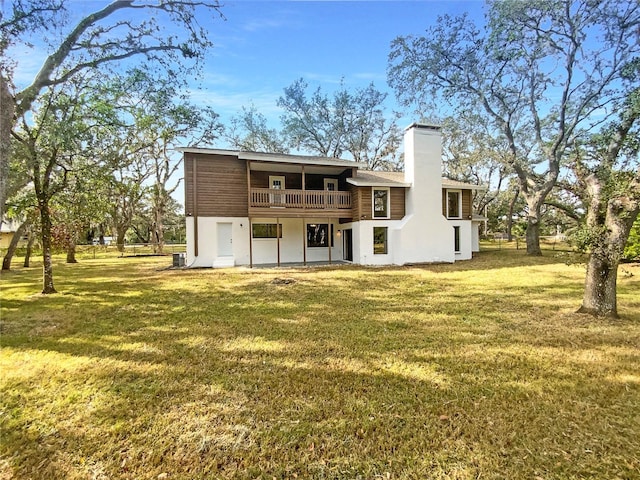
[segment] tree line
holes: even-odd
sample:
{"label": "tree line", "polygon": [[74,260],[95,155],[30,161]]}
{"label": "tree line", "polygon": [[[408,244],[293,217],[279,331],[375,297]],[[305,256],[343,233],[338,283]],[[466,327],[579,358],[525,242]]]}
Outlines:
{"label": "tree line", "polygon": [[[43,293],[54,292],[51,258],[52,241],[64,244],[70,253],[88,224],[99,230],[107,220],[121,243],[135,224],[144,198],[148,228],[155,244],[162,248],[164,225],[174,209],[171,197],[179,164],[169,155],[175,144],[212,145],[223,141],[235,149],[353,158],[372,169],[397,170],[402,169],[400,114],[386,109],[387,95],[373,85],[351,90],[343,84],[333,93],[311,88],[303,78],[294,81],[276,102],[282,113],[280,125],[275,129],[254,106],[246,106],[224,126],[212,109],[192,104],[184,93],[184,79],[195,76],[211,43],[198,21],[198,12],[223,17],[218,2],[186,1],[150,2],[116,1],[70,25],[62,0],[17,0],[10,15],[0,21],[2,64],[0,91],[2,97],[0,206],[22,211],[28,223],[39,226],[44,262]],[[640,7],[636,1],[541,0],[536,2],[488,1],[484,22],[475,22],[466,15],[440,17],[424,34],[398,37],[391,45],[388,63],[388,82],[402,106],[443,127],[443,156],[445,173],[452,178],[490,187],[475,197],[476,209],[488,213],[490,226],[509,233],[523,225],[528,255],[541,255],[540,235],[560,225],[571,232],[574,245],[589,254],[582,310],[599,315],[617,315],[615,297],[617,267],[629,238],[639,236],[640,168],[638,164],[640,95]],[[31,85],[17,92],[11,80],[13,63],[4,54],[19,39],[46,32],[53,23],[67,28],[63,38],[51,37],[51,51]],[[138,9],[155,12],[136,22],[118,20],[117,12]]]}

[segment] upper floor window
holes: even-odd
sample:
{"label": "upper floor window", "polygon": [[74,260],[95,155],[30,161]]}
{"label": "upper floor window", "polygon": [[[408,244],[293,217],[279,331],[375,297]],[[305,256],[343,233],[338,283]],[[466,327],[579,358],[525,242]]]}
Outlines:
{"label": "upper floor window", "polygon": [[447,218],[462,218],[462,200],[461,202],[462,192],[459,190],[447,190]]}
{"label": "upper floor window", "polygon": [[374,188],[372,198],[373,196],[373,218],[389,218],[389,188]]}

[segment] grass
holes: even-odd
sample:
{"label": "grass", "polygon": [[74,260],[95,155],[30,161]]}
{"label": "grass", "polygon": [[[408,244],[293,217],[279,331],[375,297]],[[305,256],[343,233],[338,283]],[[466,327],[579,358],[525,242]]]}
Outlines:
{"label": "grass", "polygon": [[627,264],[619,282],[620,321],[599,320],[574,313],[581,301],[584,266],[565,264],[564,253],[529,259],[519,250],[482,252],[475,260],[451,265],[380,268],[343,267],[302,269],[163,270],[172,257],[87,259],[76,265],[55,264],[57,295],[39,296],[40,269],[18,269],[2,276],[2,312],[0,478],[39,479],[218,479],[377,479],[640,479],[640,266]]}

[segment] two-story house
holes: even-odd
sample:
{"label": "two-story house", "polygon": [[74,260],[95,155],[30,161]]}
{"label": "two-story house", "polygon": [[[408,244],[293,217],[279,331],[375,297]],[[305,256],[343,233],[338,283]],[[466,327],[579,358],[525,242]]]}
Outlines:
{"label": "two-story house", "polygon": [[187,248],[186,265],[196,267],[220,267],[247,265],[345,261],[366,265],[400,265],[412,263],[452,262],[472,258],[472,252],[478,250],[478,229],[480,218],[472,214],[472,193],[478,186],[443,179],[441,173],[441,132],[438,126],[414,124],[405,130],[405,172],[366,171],[364,164],[342,159],[186,147],[179,150],[184,153]]}

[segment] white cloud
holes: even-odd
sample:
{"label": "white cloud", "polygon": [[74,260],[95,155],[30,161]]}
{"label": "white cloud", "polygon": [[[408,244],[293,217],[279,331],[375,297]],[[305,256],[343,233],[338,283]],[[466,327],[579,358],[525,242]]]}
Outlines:
{"label": "white cloud", "polygon": [[187,92],[192,102],[196,104],[210,106],[220,115],[223,123],[233,116],[238,114],[243,107],[249,107],[253,104],[258,111],[266,117],[270,124],[277,124],[282,111],[277,105],[277,100],[281,95],[281,91],[263,90],[250,90],[242,92],[236,92],[232,93],[228,92],[207,90],[191,90]]}
{"label": "white cloud", "polygon": [[249,32],[253,32],[271,29],[278,29],[289,25],[286,21],[279,19],[270,19],[258,19],[252,20],[244,24],[242,27],[243,30]]}

